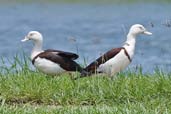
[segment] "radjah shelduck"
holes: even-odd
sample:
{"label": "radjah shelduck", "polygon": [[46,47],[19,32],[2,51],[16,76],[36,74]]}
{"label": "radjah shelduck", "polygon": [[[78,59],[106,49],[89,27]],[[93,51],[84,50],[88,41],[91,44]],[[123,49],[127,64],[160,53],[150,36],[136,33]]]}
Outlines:
{"label": "radjah shelduck", "polygon": [[97,59],[93,62],[88,65],[84,70],[90,73],[86,73],[84,71],[81,75],[81,77],[85,77],[89,75],[86,74],[92,75],[90,74],[99,73],[105,73],[109,75],[110,76],[112,76],[126,68],[131,62],[133,58],[135,49],[136,39],[139,34],[153,35],[152,34],[152,33],[146,30],[146,29],[143,25],[137,24],[133,25],[132,25],[130,29],[128,34],[127,35],[127,39],[123,46],[122,47],[114,48],[110,50]]}
{"label": "radjah shelduck", "polygon": [[31,57],[32,63],[36,68],[44,73],[53,75],[61,73],[67,71],[74,71],[83,72],[82,69],[79,64],[77,64],[74,60],[78,58],[79,56],[77,54],[69,52],[62,51],[58,50],[50,49],[44,50],[42,49],[43,41],[43,37],[41,33],[37,31],[30,31],[25,37],[23,40],[20,41],[24,42],[30,40],[32,40],[34,44],[34,46],[31,53]]}

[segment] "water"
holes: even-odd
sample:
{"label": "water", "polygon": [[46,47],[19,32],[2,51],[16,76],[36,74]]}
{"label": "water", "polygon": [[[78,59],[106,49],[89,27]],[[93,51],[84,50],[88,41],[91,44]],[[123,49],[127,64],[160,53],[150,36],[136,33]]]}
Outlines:
{"label": "water", "polygon": [[[157,67],[164,69],[166,71],[171,71],[171,27],[165,26],[167,20],[170,21],[171,17],[171,4],[144,4],[140,3],[124,5],[109,5],[71,4],[41,4],[38,3],[34,4],[10,4],[0,5],[0,56],[11,58],[17,53],[19,53],[23,50],[29,55],[32,48],[32,43],[21,43],[20,41],[29,31],[34,30],[40,31],[44,37],[44,49],[50,48],[74,52],[76,52],[81,56],[78,60],[82,65],[85,58],[88,64],[101,54],[112,48],[117,47],[122,45],[126,39],[126,35],[131,25],[137,23],[143,24],[147,29],[153,33],[153,35],[149,37],[149,36],[142,35],[137,38],[137,42],[135,55],[131,64],[129,68],[135,67],[138,65],[142,66],[144,72],[152,72]],[[151,27],[151,22],[155,26]]]}

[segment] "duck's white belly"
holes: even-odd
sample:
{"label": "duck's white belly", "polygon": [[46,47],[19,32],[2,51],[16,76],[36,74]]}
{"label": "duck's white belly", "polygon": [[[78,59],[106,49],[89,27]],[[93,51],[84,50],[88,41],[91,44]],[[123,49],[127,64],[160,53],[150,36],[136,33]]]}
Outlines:
{"label": "duck's white belly", "polygon": [[127,67],[130,63],[130,62],[127,56],[125,55],[124,50],[120,50],[122,51],[119,53],[114,57],[109,60],[103,64],[101,64],[97,70],[98,71],[100,71],[106,73],[110,75],[113,75],[119,72]]}
{"label": "duck's white belly", "polygon": [[51,61],[44,58],[38,58],[40,57],[36,58],[34,65],[37,69],[47,74],[56,74],[66,71],[64,69],[60,67],[61,66],[56,63],[52,62]]}

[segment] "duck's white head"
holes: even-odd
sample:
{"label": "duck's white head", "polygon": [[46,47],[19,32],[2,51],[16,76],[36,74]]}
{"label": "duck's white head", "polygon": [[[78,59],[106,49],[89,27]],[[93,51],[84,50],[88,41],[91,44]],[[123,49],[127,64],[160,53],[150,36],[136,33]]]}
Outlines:
{"label": "duck's white head", "polygon": [[40,32],[36,31],[30,31],[25,37],[23,40],[20,41],[24,42],[29,40],[33,40],[35,42],[41,42],[43,39],[42,34]]}
{"label": "duck's white head", "polygon": [[141,34],[152,35],[152,33],[146,30],[146,29],[143,25],[137,24],[133,25],[132,25],[129,31],[129,34],[133,35],[137,36],[135,35]]}

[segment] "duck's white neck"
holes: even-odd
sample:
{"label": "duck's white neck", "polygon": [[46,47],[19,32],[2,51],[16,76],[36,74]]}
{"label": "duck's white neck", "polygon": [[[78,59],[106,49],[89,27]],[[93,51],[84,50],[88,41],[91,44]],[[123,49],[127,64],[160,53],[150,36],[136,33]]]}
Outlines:
{"label": "duck's white neck", "polygon": [[132,58],[134,54],[135,47],[136,41],[136,35],[134,34],[128,33],[126,42],[125,43],[123,46],[127,51],[130,57]]}
{"label": "duck's white neck", "polygon": [[31,59],[32,59],[44,50],[42,50],[42,45],[43,41],[41,40],[36,40],[38,41],[34,41],[34,46],[31,53]]}
{"label": "duck's white neck", "polygon": [[129,33],[128,33],[126,42],[125,43],[126,47],[127,45],[134,46],[135,46],[136,40],[136,35]]}

